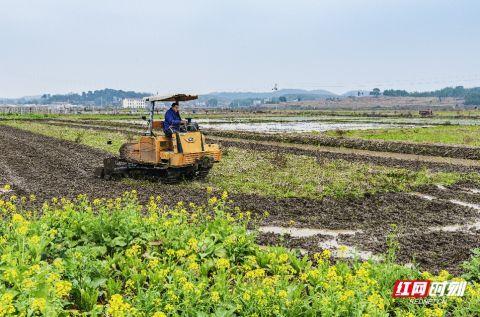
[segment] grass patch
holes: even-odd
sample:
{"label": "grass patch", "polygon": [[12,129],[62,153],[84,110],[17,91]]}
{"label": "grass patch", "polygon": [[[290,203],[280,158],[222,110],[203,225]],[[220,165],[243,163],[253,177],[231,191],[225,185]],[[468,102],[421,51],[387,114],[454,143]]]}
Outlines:
{"label": "grass patch", "polygon": [[[118,132],[114,132],[99,130],[59,126],[49,125],[48,123],[44,123],[20,121],[5,121],[0,123],[1,124],[25,130],[47,136],[59,139],[66,140],[85,145],[100,149],[114,154],[118,154],[118,150],[123,143],[127,141],[127,137],[125,134]],[[107,141],[111,141],[111,144],[107,144]]]}
{"label": "grass patch", "polygon": [[415,171],[404,169],[378,166],[367,163],[350,162],[342,160],[330,160],[326,159],[318,162],[315,157],[265,152],[258,152],[230,147],[225,154],[221,163],[215,165],[208,178],[208,185],[223,190],[278,197],[300,197],[318,199],[326,197],[342,198],[361,197],[370,194],[390,192],[408,191],[421,185],[434,184],[450,185],[459,181],[467,179],[480,182],[480,176],[475,173],[467,174],[440,172],[432,173],[427,170]]}
{"label": "grass patch", "polygon": [[[424,143],[436,143],[455,144],[473,146],[480,146],[480,126],[471,126],[443,125],[445,126],[440,126],[420,128],[400,128],[390,129],[368,130],[356,130],[344,131],[343,136],[359,138],[392,141],[406,141]],[[338,136],[336,131],[330,131],[325,133],[331,136]]]}

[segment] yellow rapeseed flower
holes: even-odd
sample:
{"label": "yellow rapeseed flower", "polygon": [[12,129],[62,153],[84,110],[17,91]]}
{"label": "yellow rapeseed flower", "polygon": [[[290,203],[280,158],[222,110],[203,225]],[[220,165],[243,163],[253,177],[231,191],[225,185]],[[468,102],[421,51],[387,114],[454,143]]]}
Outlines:
{"label": "yellow rapeseed flower", "polygon": [[37,311],[42,313],[45,311],[46,305],[46,299],[44,298],[34,298],[32,302],[31,307],[34,311]]}
{"label": "yellow rapeseed flower", "polygon": [[129,303],[125,303],[122,296],[118,294],[114,294],[110,299],[108,306],[107,313],[113,317],[125,317],[130,315],[133,311],[132,307]]}
{"label": "yellow rapeseed flower", "polygon": [[245,278],[249,279],[260,278],[265,276],[265,270],[261,268],[259,268],[257,269],[251,270],[245,273]]}
{"label": "yellow rapeseed flower", "polygon": [[354,297],[355,293],[353,290],[348,290],[344,292],[340,297],[340,301],[345,301],[349,300],[349,299]]}
{"label": "yellow rapeseed flower", "polygon": [[281,298],[286,298],[288,295],[287,291],[283,290],[281,290],[278,292],[278,296]]}
{"label": "yellow rapeseed flower", "polygon": [[31,236],[28,240],[29,244],[33,246],[37,246],[40,242],[41,240],[39,236],[38,235],[35,235]]}
{"label": "yellow rapeseed flower", "polygon": [[19,276],[18,272],[16,268],[8,268],[3,272],[3,276],[4,280],[10,283],[13,283],[15,279]]}
{"label": "yellow rapeseed flower", "polygon": [[442,270],[439,272],[438,279],[440,281],[445,281],[449,279],[450,275],[448,271],[446,270]]}
{"label": "yellow rapeseed flower", "polygon": [[165,306],[165,310],[169,312],[171,312],[175,310],[175,307],[171,304],[166,304]]}
{"label": "yellow rapeseed flower", "polygon": [[39,264],[35,264],[33,265],[24,273],[26,276],[30,276],[39,272],[40,270],[41,269]]}
{"label": "yellow rapeseed flower", "polygon": [[280,254],[278,258],[280,263],[283,263],[288,261],[289,257],[290,256],[286,253],[281,253],[283,254]]}
{"label": "yellow rapeseed flower", "polygon": [[52,282],[61,280],[60,279],[60,275],[54,272],[53,272],[49,274],[47,278],[47,282],[51,283]]}
{"label": "yellow rapeseed flower", "polygon": [[6,316],[10,316],[16,312],[16,310],[13,304],[13,300],[14,296],[13,293],[7,292],[0,297],[0,317]]}
{"label": "yellow rapeseed flower", "polygon": [[194,284],[190,282],[187,282],[183,284],[183,288],[184,292],[190,292],[194,290]]}
{"label": "yellow rapeseed flower", "polygon": [[301,273],[300,276],[300,280],[304,282],[307,280],[308,276],[306,273]]}
{"label": "yellow rapeseed flower", "polygon": [[26,224],[22,224],[21,226],[17,228],[16,232],[20,235],[23,236],[27,234],[28,230],[28,226]]}
{"label": "yellow rapeseed flower", "polygon": [[59,281],[55,283],[55,294],[59,297],[64,297],[68,296],[72,288],[72,284],[70,282],[66,281]]}
{"label": "yellow rapeseed flower", "polygon": [[222,194],[221,199],[225,201],[228,199],[228,192],[226,191],[225,190]]}
{"label": "yellow rapeseed flower", "polygon": [[53,239],[57,235],[58,231],[55,229],[50,229],[48,233],[49,237]]}
{"label": "yellow rapeseed flower", "polygon": [[21,215],[17,213],[16,213],[12,215],[12,219],[11,219],[13,223],[23,223],[25,220],[22,215]]}
{"label": "yellow rapeseed flower", "polygon": [[377,293],[374,293],[367,298],[367,299],[369,303],[377,307],[382,310],[383,310],[385,305],[384,303],[384,299]]}
{"label": "yellow rapeseed flower", "polygon": [[195,238],[193,237],[189,239],[187,243],[190,248],[191,249],[195,251],[199,250],[198,249],[198,240]]}
{"label": "yellow rapeseed flower", "polygon": [[424,312],[425,312],[425,317],[443,317],[445,314],[445,312],[441,309],[437,307],[433,309],[427,308],[426,308]]}
{"label": "yellow rapeseed flower", "polygon": [[[35,288],[37,284],[35,281],[30,278],[27,278],[23,280],[22,285],[22,289],[26,291],[29,291]],[[1,313],[0,315],[1,317]]]}
{"label": "yellow rapeseed flower", "polygon": [[64,269],[64,263],[62,259],[60,258],[56,258],[52,263],[55,268],[61,271],[65,270]]}
{"label": "yellow rapeseed flower", "polygon": [[188,266],[189,270],[196,272],[198,272],[200,268],[198,264],[195,262],[190,262]]}
{"label": "yellow rapeseed flower", "polygon": [[213,291],[211,294],[211,298],[212,302],[216,303],[219,302],[220,298],[220,296],[218,292],[217,291]]}
{"label": "yellow rapeseed flower", "polygon": [[208,200],[208,202],[211,206],[212,205],[216,204],[218,200],[217,197],[214,196],[212,197]]}
{"label": "yellow rapeseed flower", "polygon": [[157,258],[151,258],[148,263],[148,268],[152,269],[156,268],[159,264],[159,259]]}
{"label": "yellow rapeseed flower", "polygon": [[130,258],[132,258],[136,257],[140,254],[141,248],[139,245],[132,245],[130,248],[125,251],[125,255]]}
{"label": "yellow rapeseed flower", "polygon": [[181,258],[185,257],[185,256],[187,253],[187,251],[182,249],[178,250],[177,249],[176,254],[177,258]]}
{"label": "yellow rapeseed flower", "polygon": [[216,261],[216,267],[221,270],[222,269],[228,269],[230,267],[230,263],[228,259],[222,258],[221,258]]}
{"label": "yellow rapeseed flower", "polygon": [[345,256],[348,250],[348,247],[344,245],[340,245],[338,248],[339,254],[341,256]]}

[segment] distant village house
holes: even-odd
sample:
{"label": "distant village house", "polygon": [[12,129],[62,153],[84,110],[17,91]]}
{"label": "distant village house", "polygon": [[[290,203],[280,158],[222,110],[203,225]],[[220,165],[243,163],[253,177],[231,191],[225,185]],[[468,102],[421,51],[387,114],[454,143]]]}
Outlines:
{"label": "distant village house", "polygon": [[147,107],[146,106],[146,102],[142,99],[132,98],[126,98],[122,100],[122,108],[138,109]]}

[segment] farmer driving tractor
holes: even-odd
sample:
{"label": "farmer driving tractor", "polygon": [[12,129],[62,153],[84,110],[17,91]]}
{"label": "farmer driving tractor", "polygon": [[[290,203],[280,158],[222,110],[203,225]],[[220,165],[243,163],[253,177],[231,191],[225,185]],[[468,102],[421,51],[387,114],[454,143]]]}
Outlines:
{"label": "farmer driving tractor", "polygon": [[[221,151],[218,144],[207,143],[204,135],[200,130],[200,126],[189,118],[183,121],[179,113],[179,102],[199,99],[197,95],[176,94],[167,96],[151,96],[144,99],[149,105],[149,116],[147,130],[136,141],[125,143],[119,148],[119,156],[105,158],[102,166],[95,169],[95,175],[100,178],[107,179],[144,176],[150,179],[155,179],[170,184],[186,179],[204,179],[208,174],[214,163],[221,161]],[[155,102],[173,102],[170,108],[165,114],[165,121],[154,120]],[[155,130],[163,131],[166,135],[156,135]],[[142,118],[146,121],[146,115]]]}
{"label": "farmer driving tractor", "polygon": [[179,103],[177,102],[173,102],[169,110],[165,113],[165,118],[163,127],[165,135],[168,137],[171,137],[173,133],[177,132],[180,130],[180,126],[186,124],[187,122],[186,120],[182,120],[179,111]]}

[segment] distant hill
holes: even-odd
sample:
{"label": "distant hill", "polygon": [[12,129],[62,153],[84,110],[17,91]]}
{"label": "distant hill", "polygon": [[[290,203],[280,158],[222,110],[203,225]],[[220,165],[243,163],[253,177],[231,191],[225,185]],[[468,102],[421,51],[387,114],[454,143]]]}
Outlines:
{"label": "distant hill", "polygon": [[326,90],[315,90],[293,89],[281,89],[276,91],[266,92],[215,92],[199,96],[202,99],[210,99],[214,98],[223,101],[229,101],[247,99],[261,99],[285,97],[296,97],[303,98],[301,97],[316,98],[325,98],[337,96],[337,95],[333,93]]}
{"label": "distant hill", "polygon": [[[58,94],[44,94],[40,96],[35,96],[10,99],[4,99],[4,102],[20,104],[33,103],[48,104],[61,102],[80,105],[103,106],[120,104],[122,99],[127,98],[142,98],[153,94],[150,93],[118,90],[106,88],[108,89],[89,91],[80,93]],[[314,100],[324,98],[332,97],[337,95],[331,92],[324,90],[285,89],[267,92],[215,92],[198,96],[200,100],[205,101],[212,99],[216,99],[225,103],[229,103],[235,100],[278,99],[282,96],[288,100]]]}
{"label": "distant hill", "polygon": [[[200,100],[212,105],[218,105],[247,106],[258,104],[259,100],[262,103],[276,103],[288,101],[309,101],[325,99],[334,97],[338,98],[354,96],[358,96],[358,91],[363,96],[369,96],[371,91],[365,90],[352,90],[339,95],[326,90],[286,89],[263,92],[214,92],[198,96]],[[80,93],[58,94],[46,94],[39,96],[32,96],[17,98],[0,98],[0,103],[24,104],[35,103],[39,104],[68,103],[89,106],[104,106],[119,105],[124,98],[142,98],[153,94],[150,93],[110,89],[106,89],[90,91]],[[426,92],[408,92],[404,90],[400,90],[388,89],[383,91],[383,96],[398,97],[402,96],[419,97],[437,97],[441,98],[445,97],[464,98],[466,104],[480,105],[480,87],[466,88],[459,86],[456,87],[447,87],[439,90]]]}

